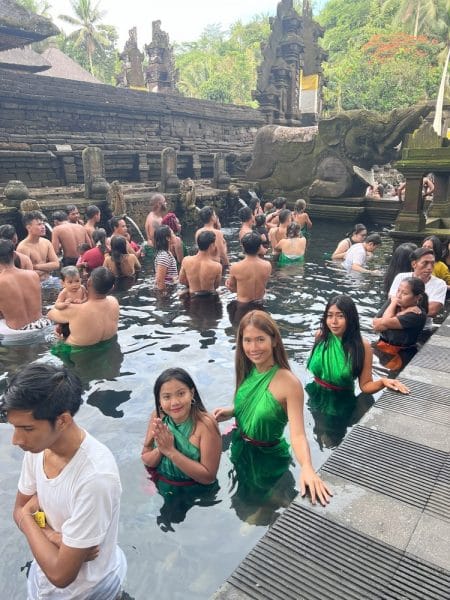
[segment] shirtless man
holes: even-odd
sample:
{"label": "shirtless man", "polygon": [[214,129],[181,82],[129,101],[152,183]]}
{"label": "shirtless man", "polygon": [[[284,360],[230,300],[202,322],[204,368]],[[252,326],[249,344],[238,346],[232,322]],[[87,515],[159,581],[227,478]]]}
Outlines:
{"label": "shirtless man", "polygon": [[32,270],[23,270],[14,266],[14,246],[11,240],[0,239],[0,312],[3,317],[0,321],[0,343],[4,345],[15,343],[29,343],[37,340],[34,334],[39,333],[50,326],[50,322],[42,316],[42,302],[40,282],[38,274]]}
{"label": "shirtless man", "polygon": [[44,223],[42,214],[38,211],[31,211],[24,214],[23,219],[23,224],[28,233],[27,237],[18,244],[17,250],[29,257],[33,265],[34,269],[38,274],[42,282],[49,278],[51,272],[59,269],[59,261],[51,242],[40,235]]}
{"label": "shirtless man", "polygon": [[115,279],[113,274],[104,267],[98,267],[92,271],[87,283],[88,300],[81,304],[71,304],[62,311],[52,307],[47,316],[58,324],[69,323],[70,335],[66,340],[67,344],[74,346],[90,346],[110,339],[117,333],[119,314],[119,305],[116,298],[107,294],[112,290]]}
{"label": "shirtless man", "polygon": [[202,231],[197,238],[198,252],[195,256],[187,256],[183,259],[179,275],[179,282],[188,287],[190,295],[203,295],[214,294],[217,288],[220,284],[222,273],[222,268],[220,264],[211,257],[215,254],[215,248],[216,234],[212,231]]}
{"label": "shirtless man", "polygon": [[237,292],[237,301],[242,303],[257,302],[261,302],[265,294],[265,288],[272,270],[271,263],[257,256],[261,245],[261,236],[255,232],[247,233],[242,239],[241,242],[246,256],[243,260],[230,266],[230,271],[229,278],[226,282],[227,287],[233,292]]}
{"label": "shirtless man", "polygon": [[94,231],[97,227],[101,219],[101,213],[99,208],[95,205],[91,205],[87,207],[85,215],[87,220],[84,226],[88,234],[91,241],[91,246],[93,246],[93,242],[92,237]]}
{"label": "shirtless man", "polygon": [[164,195],[157,193],[151,197],[151,212],[147,216],[145,223],[145,229],[147,237],[147,242],[150,247],[154,247],[154,234],[156,229],[161,226],[163,217],[167,209],[167,203]]}
{"label": "shirtless man", "polygon": [[274,201],[275,211],[271,212],[272,213],[267,214],[266,222],[266,226],[270,229],[279,225],[279,215],[281,211],[286,208],[286,198],[282,197],[277,197]]}
{"label": "shirtless man", "polygon": [[199,212],[199,216],[202,223],[202,227],[196,231],[195,240],[197,243],[198,236],[204,231],[211,231],[216,234],[215,251],[214,255],[211,258],[217,262],[219,262],[224,266],[228,266],[229,262],[227,252],[227,245],[223,234],[220,228],[220,224],[217,216],[213,208],[205,205]]}
{"label": "shirtless man", "polygon": [[87,231],[83,226],[76,223],[69,223],[67,214],[63,211],[58,211],[57,218],[60,224],[54,227],[52,234],[52,243],[54,250],[58,255],[62,249],[63,254],[62,263],[63,267],[76,265],[78,259],[80,255],[79,248],[81,244],[87,244],[91,247],[92,243]]}
{"label": "shirtless man", "polygon": [[[0,238],[5,239],[12,241],[15,249],[18,243],[18,237],[14,225],[5,224],[5,225],[0,226]],[[15,250],[14,253],[14,265],[18,268],[30,270],[33,270],[33,264],[28,256]]]}
{"label": "shirtless man", "polygon": [[78,208],[74,205],[67,205],[66,208],[65,212],[67,213],[69,223],[74,224],[78,224],[82,225],[84,224],[82,219],[80,218],[80,214]]}
{"label": "shirtless man", "polygon": [[252,210],[248,207],[242,207],[238,213],[241,223],[241,227],[239,233],[239,241],[241,241],[244,235],[252,232],[253,230],[252,228],[255,222],[255,219]]}
{"label": "shirtless man", "polygon": [[287,238],[287,230],[289,225],[292,221],[292,212],[288,209],[284,209],[280,211],[278,218],[279,220],[279,226],[269,230],[269,240],[273,250],[273,251],[276,254],[280,252],[276,250],[277,243],[281,241],[281,239]]}
{"label": "shirtless man", "polygon": [[124,217],[114,216],[109,220],[109,224],[112,231],[111,237],[106,240],[106,247],[110,253],[111,247],[111,238],[116,235],[124,237],[127,241],[127,252],[133,255],[138,256],[138,252],[134,250],[130,243],[130,237],[126,223]]}

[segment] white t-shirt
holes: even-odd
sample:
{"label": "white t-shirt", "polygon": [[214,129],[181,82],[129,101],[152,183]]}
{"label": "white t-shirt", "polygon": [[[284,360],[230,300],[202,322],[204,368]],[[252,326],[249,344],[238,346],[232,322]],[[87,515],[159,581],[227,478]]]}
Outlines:
{"label": "white t-shirt", "polygon": [[353,264],[357,264],[364,268],[367,258],[367,252],[365,248],[363,243],[358,243],[351,246],[347,251],[344,258],[343,265],[347,270],[351,270]]}
{"label": "white t-shirt", "polygon": [[95,560],[83,563],[76,579],[67,588],[57,588],[51,583],[34,560],[28,578],[28,600],[46,599],[71,600],[114,600],[118,594],[126,571],[126,559],[117,544],[118,525],[120,508],[121,484],[116,462],[109,449],[87,433],[77,452],[57,477],[48,480],[43,467],[43,452],[36,454],[25,452],[18,487],[21,494],[30,495],[37,493],[40,507],[44,511],[48,523],[56,532],[61,532],[63,543],[69,547],[84,548],[100,545],[99,555]]}
{"label": "white t-shirt", "polygon": [[[443,280],[431,275],[430,280],[425,285],[425,291],[428,297],[429,302],[437,302],[444,305],[446,300],[447,286],[444,280]],[[413,272],[398,273],[393,281],[388,295],[392,298],[396,294],[400,284],[403,280],[410,277],[415,277]],[[425,329],[430,329],[432,326],[432,317],[428,317],[425,325]]]}

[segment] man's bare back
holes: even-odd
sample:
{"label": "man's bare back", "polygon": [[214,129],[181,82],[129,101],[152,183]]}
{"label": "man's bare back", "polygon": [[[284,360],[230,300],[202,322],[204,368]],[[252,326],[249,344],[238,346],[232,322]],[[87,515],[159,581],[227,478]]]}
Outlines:
{"label": "man's bare back", "polygon": [[268,281],[272,270],[271,264],[267,261],[256,256],[246,256],[243,260],[230,266],[230,274],[226,284],[231,291],[237,293],[237,301],[245,303],[262,300],[265,294],[267,281]]}
{"label": "man's bare back", "polygon": [[150,246],[154,246],[154,238],[155,230],[161,225],[163,217],[157,214],[152,211],[147,216],[145,223],[145,229],[147,237],[147,242]]}
{"label": "man's bare back", "polygon": [[33,265],[34,270],[37,272],[41,280],[46,279],[52,271],[59,269],[59,263],[58,258],[50,241],[44,238],[40,237],[34,241],[26,238],[18,244],[17,251],[29,257]]}
{"label": "man's bare back", "polygon": [[85,227],[81,225],[64,222],[54,228],[52,234],[52,242],[54,250],[58,254],[61,248],[65,258],[78,258],[80,254],[79,249],[80,245],[85,243],[92,245],[91,239]]}
{"label": "man's bare back", "polygon": [[72,304],[63,310],[51,309],[48,314],[49,318],[59,323],[68,323],[70,328],[70,334],[66,341],[69,345],[78,346],[89,346],[110,339],[117,333],[119,314],[119,305],[117,299],[111,295],[104,298],[88,299],[85,303],[79,304]]}
{"label": "man's bare back", "polygon": [[222,268],[220,263],[207,256],[199,254],[193,256],[187,256],[183,259],[179,276],[179,282],[188,286],[190,293],[209,292],[214,292],[220,284],[222,273]]}
{"label": "man's bare back", "polygon": [[19,269],[13,266],[9,266],[0,272],[0,312],[2,313],[8,327],[16,330],[20,329],[38,319],[42,316],[42,306],[41,289],[39,277],[35,271]]}
{"label": "man's bare back", "polygon": [[196,231],[195,236],[195,241],[197,241],[198,236],[205,231],[212,231],[216,234],[216,239],[215,243],[216,249],[211,258],[215,261],[220,263],[224,266],[229,266],[229,261],[227,253],[227,245],[222,231],[215,228],[212,224],[210,225],[208,224],[201,228]]}

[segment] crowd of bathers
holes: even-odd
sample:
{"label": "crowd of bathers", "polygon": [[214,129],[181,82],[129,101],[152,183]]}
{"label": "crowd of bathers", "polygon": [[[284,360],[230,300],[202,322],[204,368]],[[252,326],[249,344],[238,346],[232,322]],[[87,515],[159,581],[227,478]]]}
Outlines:
{"label": "crowd of bathers", "polygon": [[[102,216],[97,206],[88,206],[84,225],[75,205],[53,214],[51,241],[46,238],[45,218],[38,210],[23,214],[23,223],[28,235],[19,244],[12,225],[0,226],[0,277],[1,343],[31,341],[54,322],[57,334],[70,349],[83,349],[113,338],[118,330],[119,304],[111,292],[121,279],[133,279],[144,255],[154,260],[156,289],[164,293],[180,283],[190,298],[216,299],[226,268],[225,286],[237,296],[234,404],[207,412],[193,377],[181,367],[165,369],[154,383],[154,409],[150,417],[140,457],[162,496],[174,497],[185,488],[214,493],[222,450],[220,423],[234,418],[230,450],[238,493],[246,502],[263,503],[291,463],[291,451],[283,433],[289,424],[291,449],[301,467],[299,490],[325,506],[333,495],[329,485],[314,471],[304,424],[302,385],[291,369],[278,326],[264,308],[264,296],[272,271],[272,256],[281,268],[303,264],[312,225],[304,200],[298,200],[291,211],[282,197],[263,205],[254,197],[239,209],[240,228],[239,235],[243,258],[229,265],[227,244],[215,209],[207,205],[198,211],[200,226],[195,235],[197,254],[185,256],[180,222],[174,212],[168,212],[165,196],[155,193],[145,225],[146,241],[141,247],[130,238],[125,215],[109,219],[110,236],[99,225]],[[74,417],[81,403],[82,384],[72,369],[57,364],[37,362],[23,368],[11,378],[1,403],[2,412],[14,429],[13,442],[25,451],[14,511],[15,522],[26,538],[35,557],[28,576],[28,597],[99,598],[113,600],[120,598],[127,562],[117,543],[121,486],[117,466],[110,451],[76,423]],[[306,386],[311,411],[325,411],[325,406],[352,407],[356,400],[355,379],[362,393],[373,394],[385,388],[408,394],[405,384],[394,377],[415,351],[419,337],[444,306],[449,284],[449,245],[430,235],[420,247],[406,242],[395,249],[384,277],[385,301],[372,322],[381,338],[373,345],[361,336],[358,311],[350,295],[333,295],[326,304],[307,364],[314,379]],[[348,273],[381,275],[366,266],[382,242],[379,233],[369,233],[364,224],[357,224],[330,255]],[[43,317],[41,287],[58,283],[62,286],[53,308]],[[374,351],[391,373],[374,381],[372,369]],[[64,597],[57,590],[62,588],[69,590]],[[51,278],[58,269],[61,277]]]}

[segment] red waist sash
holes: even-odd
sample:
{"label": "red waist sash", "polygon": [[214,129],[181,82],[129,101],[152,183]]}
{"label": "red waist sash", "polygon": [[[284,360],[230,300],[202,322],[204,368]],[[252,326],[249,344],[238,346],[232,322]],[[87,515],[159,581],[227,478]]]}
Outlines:
{"label": "red waist sash", "polygon": [[325,388],[336,391],[349,391],[353,388],[349,388],[337,386],[329,382],[325,381],[321,379],[316,376],[314,376],[314,381],[319,385]]}
{"label": "red waist sash", "polygon": [[173,486],[182,487],[197,485],[197,482],[191,479],[187,480],[172,480],[167,478],[158,472],[156,469],[146,466],[146,469],[150,475],[151,479],[156,483],[160,481]]}
{"label": "red waist sash", "polygon": [[279,444],[280,440],[270,442],[268,441],[264,441],[256,440],[250,437],[245,434],[239,429],[239,433],[242,439],[246,442],[258,447],[273,447]]}

